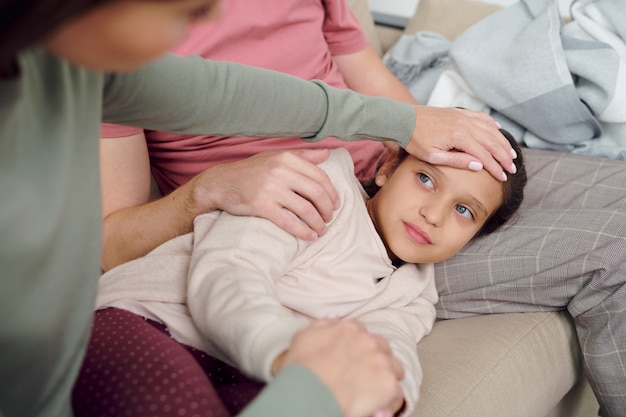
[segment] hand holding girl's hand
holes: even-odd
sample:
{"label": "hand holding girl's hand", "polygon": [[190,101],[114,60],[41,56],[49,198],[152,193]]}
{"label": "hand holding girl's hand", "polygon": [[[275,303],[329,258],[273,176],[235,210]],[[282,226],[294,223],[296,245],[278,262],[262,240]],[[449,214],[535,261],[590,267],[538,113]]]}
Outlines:
{"label": "hand holding girl's hand", "polygon": [[431,164],[449,165],[454,167],[475,170],[485,169],[497,179],[502,181],[506,180],[506,172],[515,173],[515,167],[513,161],[515,154],[508,141],[499,131],[499,127],[493,119],[485,113],[456,108],[442,108],[419,105],[415,107],[417,115],[415,128],[410,141],[406,148],[409,153]]}
{"label": "hand holding girl's hand", "polygon": [[349,417],[370,417],[378,410],[390,410],[393,414],[393,409],[402,397],[402,390],[400,383],[404,376],[404,371],[400,362],[395,358],[385,337],[368,333],[364,325],[358,322],[332,319],[318,321],[294,336],[290,348],[281,359],[281,368],[293,363],[297,363],[308,368],[322,380],[334,394],[341,408],[343,415]]}

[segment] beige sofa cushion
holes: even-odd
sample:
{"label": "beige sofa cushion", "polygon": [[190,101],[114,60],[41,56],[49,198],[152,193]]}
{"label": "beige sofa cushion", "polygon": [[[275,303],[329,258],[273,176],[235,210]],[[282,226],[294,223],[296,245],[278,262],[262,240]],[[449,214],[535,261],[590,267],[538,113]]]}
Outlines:
{"label": "beige sofa cushion", "polygon": [[412,34],[418,31],[432,31],[440,34],[451,40],[455,39],[456,37],[475,22],[499,9],[500,6],[479,1],[467,0],[420,0],[417,11],[407,25],[404,32],[406,34]]}
{"label": "beige sofa cushion", "polygon": [[437,322],[431,334],[418,343],[418,351],[424,374],[420,400],[412,417],[471,417],[504,416],[508,417],[547,416],[580,377],[579,350],[574,330],[567,313],[541,312],[537,313],[518,313],[494,314]]}
{"label": "beige sofa cushion", "polygon": [[416,12],[408,23],[404,31],[400,29],[375,25],[366,0],[347,0],[348,4],[360,22],[372,46],[380,56],[395,43],[402,34],[412,34],[420,30],[434,31],[443,35],[451,40],[455,38],[470,25],[500,8],[496,5],[479,1],[467,0],[420,0]]}

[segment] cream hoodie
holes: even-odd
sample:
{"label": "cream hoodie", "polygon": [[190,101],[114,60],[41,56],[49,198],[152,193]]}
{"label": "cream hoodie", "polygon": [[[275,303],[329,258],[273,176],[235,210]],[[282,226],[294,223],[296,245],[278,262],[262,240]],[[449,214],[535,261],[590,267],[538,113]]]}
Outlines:
{"label": "cream hoodie", "polygon": [[354,176],[352,161],[344,149],[333,151],[328,159],[320,165],[329,175],[340,196],[341,206],[335,213],[326,233],[314,242],[297,239],[263,218],[233,216],[221,211],[199,216],[194,223],[194,231],[164,244],[145,257],[120,266],[101,277],[97,307],[119,307],[164,323],[177,340],[205,351],[234,365],[249,375],[267,381],[271,379],[270,369],[275,358],[289,347],[292,336],[314,319],[332,316],[360,320],[373,332],[385,336],[405,369],[404,387],[407,413],[412,410],[419,397],[422,374],[415,346],[431,329],[435,319],[436,291],[432,264],[393,266],[368,214],[364,203],[367,196]]}

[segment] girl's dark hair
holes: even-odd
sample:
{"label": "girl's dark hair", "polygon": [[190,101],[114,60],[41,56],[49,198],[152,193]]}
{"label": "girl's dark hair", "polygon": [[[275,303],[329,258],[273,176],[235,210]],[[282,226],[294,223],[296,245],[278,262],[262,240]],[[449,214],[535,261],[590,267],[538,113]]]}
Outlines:
{"label": "girl's dark hair", "polygon": [[[484,236],[493,232],[508,221],[516,212],[519,208],[523,200],[525,187],[527,182],[527,175],[522,150],[520,146],[509,132],[504,129],[500,129],[500,131],[510,143],[512,147],[518,155],[514,162],[517,170],[515,174],[508,174],[508,180],[502,183],[503,187],[503,202],[498,208],[487,220],[474,237]],[[375,182],[375,178],[363,184],[365,190],[371,198],[380,188]],[[409,154],[401,148],[394,162],[395,166],[399,165]]]}
{"label": "girl's dark hair", "polygon": [[517,170],[515,174],[507,174],[507,181],[503,182],[503,201],[499,208],[492,214],[475,236],[476,237],[487,235],[495,231],[509,220],[518,210],[524,198],[524,191],[527,181],[527,174],[522,150],[520,146],[512,135],[504,129],[499,130],[509,142],[517,154],[517,158],[513,160]]}
{"label": "girl's dark hair", "polygon": [[25,48],[42,40],[62,23],[73,17],[90,9],[95,6],[110,0],[1,0],[0,5],[0,73],[8,73],[16,68],[16,58],[19,52]]}

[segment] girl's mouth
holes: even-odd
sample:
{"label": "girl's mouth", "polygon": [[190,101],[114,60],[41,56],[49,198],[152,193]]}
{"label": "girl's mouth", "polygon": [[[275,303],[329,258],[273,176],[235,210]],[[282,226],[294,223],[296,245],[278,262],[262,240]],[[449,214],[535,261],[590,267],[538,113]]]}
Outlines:
{"label": "girl's mouth", "polygon": [[414,242],[419,245],[428,245],[432,244],[431,240],[428,234],[418,226],[413,224],[408,223],[404,223],[405,230],[409,238]]}

